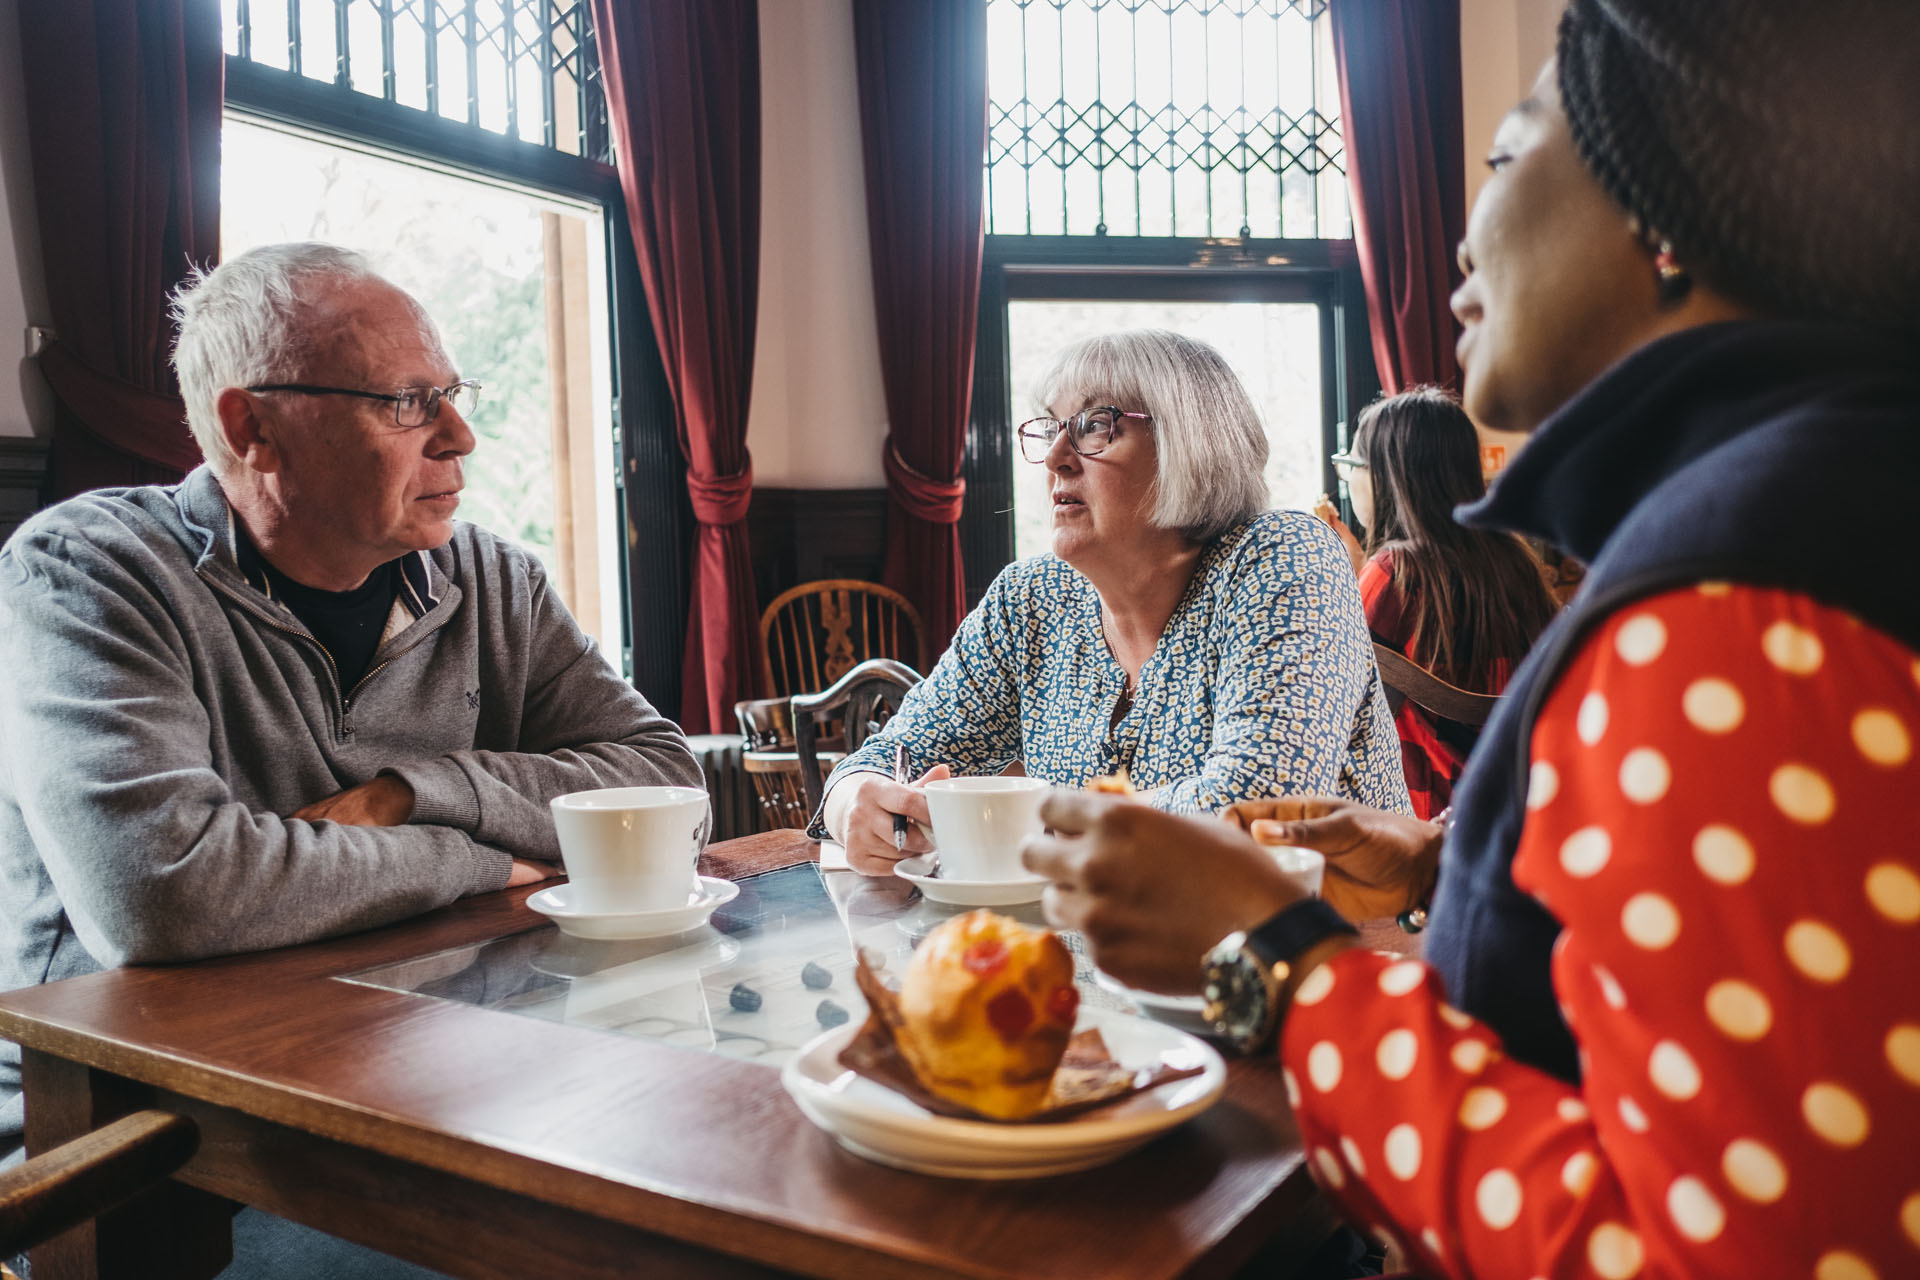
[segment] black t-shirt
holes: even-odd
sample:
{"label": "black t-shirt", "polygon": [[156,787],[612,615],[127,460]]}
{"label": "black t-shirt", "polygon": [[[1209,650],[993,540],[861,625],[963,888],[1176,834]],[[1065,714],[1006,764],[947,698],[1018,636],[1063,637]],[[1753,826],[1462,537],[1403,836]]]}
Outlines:
{"label": "black t-shirt", "polygon": [[387,562],[372,572],[361,586],[342,592],[324,591],[296,582],[268,564],[263,565],[274,595],[302,622],[332,657],[340,677],[342,697],[348,696],[365,673],[377,649],[397,595],[400,569],[397,561]]}
{"label": "black t-shirt", "polygon": [[341,593],[323,590],[298,583],[270,564],[235,520],[235,552],[241,570],[248,580],[287,607],[331,656],[339,677],[341,697],[346,698],[364,675],[379,644],[399,590],[402,570],[398,559],[381,565],[358,587]]}

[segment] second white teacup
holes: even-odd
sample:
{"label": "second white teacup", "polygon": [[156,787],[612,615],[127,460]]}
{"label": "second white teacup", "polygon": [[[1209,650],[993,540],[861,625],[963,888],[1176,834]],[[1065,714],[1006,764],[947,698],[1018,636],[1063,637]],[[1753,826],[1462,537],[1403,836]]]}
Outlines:
{"label": "second white teacup", "polygon": [[1014,880],[1030,876],[1020,861],[1021,842],[1042,830],[1038,809],[1052,785],[1040,778],[1015,776],[940,778],[924,785],[942,877],[955,880],[986,881]]}
{"label": "second white teacup", "polygon": [[1317,851],[1296,846],[1271,845],[1265,847],[1284,874],[1304,892],[1316,897],[1321,895],[1325,869],[1325,856]]}
{"label": "second white teacup", "polygon": [[570,908],[589,913],[643,912],[683,906],[697,886],[696,863],[708,837],[711,822],[708,796],[704,789],[672,786],[645,786],[589,790],[555,797],[550,803],[570,885]]}

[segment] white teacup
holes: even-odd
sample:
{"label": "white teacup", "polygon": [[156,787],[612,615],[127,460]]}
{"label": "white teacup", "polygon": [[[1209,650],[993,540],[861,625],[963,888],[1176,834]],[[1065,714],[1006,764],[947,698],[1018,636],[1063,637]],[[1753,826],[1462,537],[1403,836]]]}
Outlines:
{"label": "white teacup", "polygon": [[555,797],[550,803],[570,885],[570,906],[577,911],[595,913],[640,912],[683,906],[697,887],[696,864],[710,832],[710,805],[705,789],[673,786],[641,786],[583,791]]}
{"label": "white teacup", "polygon": [[1029,877],[1019,857],[1023,840],[1043,830],[1038,810],[1052,784],[1040,778],[1015,776],[986,776],[939,779],[924,784],[942,878],[972,881],[1003,881]]}
{"label": "white teacup", "polygon": [[1271,845],[1265,847],[1287,878],[1311,896],[1320,897],[1324,878],[1325,856],[1316,851],[1297,846]]}

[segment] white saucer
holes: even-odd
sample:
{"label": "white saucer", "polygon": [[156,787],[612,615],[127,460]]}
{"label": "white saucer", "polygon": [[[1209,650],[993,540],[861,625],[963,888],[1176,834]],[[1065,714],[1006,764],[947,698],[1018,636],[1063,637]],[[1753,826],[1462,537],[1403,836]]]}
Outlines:
{"label": "white saucer", "polygon": [[853,1153],[893,1167],[939,1176],[994,1180],[1038,1177],[1081,1170],[1107,1163],[1213,1105],[1224,1089],[1226,1066],[1215,1051],[1197,1039],[1154,1022],[1112,1014],[1082,1014],[1081,1026],[1098,1025],[1117,1061],[1131,1068],[1162,1060],[1201,1067],[1200,1075],[1167,1083],[1077,1117],[1052,1123],[1006,1124],[933,1115],[895,1091],[839,1066],[838,1054],[859,1030],[857,1023],[832,1029],[803,1046],[782,1070],[782,1084],[808,1118]]}
{"label": "white saucer", "polygon": [[1209,1035],[1216,1033],[1204,1015],[1206,1000],[1200,995],[1185,996],[1164,994],[1131,987],[1095,966],[1091,973],[1097,985],[1129,999],[1144,1016],[1194,1034]]}
{"label": "white saucer", "polygon": [[704,925],[716,909],[738,896],[738,884],[720,878],[701,876],[686,903],[668,908],[636,912],[583,912],[572,909],[570,884],[553,885],[528,897],[527,906],[553,920],[561,931],[575,937],[602,940],[620,940],[658,937],[684,932]]}
{"label": "white saucer", "polygon": [[895,864],[895,874],[915,885],[927,900],[949,905],[974,907],[1013,905],[1039,901],[1049,880],[1042,876],[1028,876],[1010,880],[988,881],[948,879],[938,874],[938,857],[934,854],[905,859]]}

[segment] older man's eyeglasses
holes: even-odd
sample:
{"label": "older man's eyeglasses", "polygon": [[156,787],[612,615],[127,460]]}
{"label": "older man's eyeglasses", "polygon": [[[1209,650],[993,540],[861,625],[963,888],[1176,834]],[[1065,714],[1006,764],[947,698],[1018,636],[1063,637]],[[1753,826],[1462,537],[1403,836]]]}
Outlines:
{"label": "older man's eyeglasses", "polygon": [[1119,434],[1123,418],[1152,422],[1151,415],[1124,410],[1111,406],[1089,407],[1065,419],[1042,417],[1026,421],[1017,429],[1023,458],[1032,464],[1044,462],[1056,438],[1064,431],[1069,447],[1082,458],[1096,456],[1107,448]]}
{"label": "older man's eyeglasses", "polygon": [[475,380],[464,380],[445,387],[435,387],[428,385],[403,387],[392,394],[353,389],[294,383],[260,384],[244,388],[251,392],[283,392],[308,395],[340,395],[393,403],[396,424],[405,429],[425,426],[436,418],[443,401],[464,417],[470,417],[478,408],[482,386]]}

